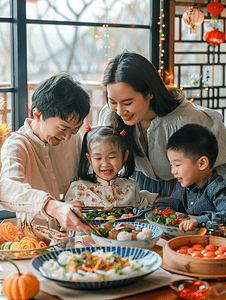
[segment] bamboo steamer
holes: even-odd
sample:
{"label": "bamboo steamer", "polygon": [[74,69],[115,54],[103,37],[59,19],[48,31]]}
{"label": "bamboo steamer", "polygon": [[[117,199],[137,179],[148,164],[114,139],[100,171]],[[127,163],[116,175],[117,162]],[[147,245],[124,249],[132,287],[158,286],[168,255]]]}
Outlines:
{"label": "bamboo steamer", "polygon": [[196,235],[187,236],[177,237],[170,240],[164,245],[163,250],[163,262],[167,267],[168,269],[172,269],[188,275],[191,274],[191,276],[196,275],[194,274],[203,275],[209,277],[213,276],[213,277],[225,275],[226,278],[226,258],[217,259],[211,258],[207,259],[199,258],[194,258],[188,255],[184,255],[176,252],[177,249],[181,246],[186,245],[190,247],[195,244],[200,244],[205,247],[209,244],[213,244],[217,246],[226,246],[226,238],[214,236],[207,236],[209,235],[202,236]]}

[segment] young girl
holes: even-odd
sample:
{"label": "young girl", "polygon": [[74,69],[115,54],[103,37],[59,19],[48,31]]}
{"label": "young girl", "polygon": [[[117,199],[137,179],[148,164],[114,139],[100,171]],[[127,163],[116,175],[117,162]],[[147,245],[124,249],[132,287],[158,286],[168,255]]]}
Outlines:
{"label": "young girl", "polygon": [[84,136],[78,173],[80,180],[71,183],[70,187],[65,197],[65,201],[74,204],[74,201],[83,201],[85,206],[131,206],[136,207],[139,209],[147,209],[156,199],[158,195],[147,191],[143,191],[139,192],[139,188],[136,181],[128,178],[132,175],[135,169],[134,154],[133,155],[131,140],[129,136],[125,131],[117,132],[110,126],[100,126],[92,128],[88,125]]}

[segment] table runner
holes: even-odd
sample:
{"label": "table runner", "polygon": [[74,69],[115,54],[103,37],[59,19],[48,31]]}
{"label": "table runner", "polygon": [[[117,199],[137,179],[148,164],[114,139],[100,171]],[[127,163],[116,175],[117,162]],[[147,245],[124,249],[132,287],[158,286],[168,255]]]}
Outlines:
{"label": "table runner", "polygon": [[[94,290],[74,290],[65,288],[58,285],[54,282],[43,277],[39,275],[37,271],[32,268],[30,260],[18,260],[14,262],[18,265],[21,272],[26,271],[33,273],[39,279],[40,283],[40,290],[52,295],[55,295],[64,300],[70,300],[74,299],[89,300],[93,299],[95,297],[99,300],[109,300],[138,294],[156,289],[160,287],[167,286],[172,281],[189,277],[173,274],[160,268],[151,274],[144,278],[130,285],[124,287],[120,287],[112,289]],[[9,274],[16,271],[15,267],[8,262],[4,261],[0,263],[4,270],[0,274],[0,280],[5,278]],[[36,300],[41,298],[35,298]]]}

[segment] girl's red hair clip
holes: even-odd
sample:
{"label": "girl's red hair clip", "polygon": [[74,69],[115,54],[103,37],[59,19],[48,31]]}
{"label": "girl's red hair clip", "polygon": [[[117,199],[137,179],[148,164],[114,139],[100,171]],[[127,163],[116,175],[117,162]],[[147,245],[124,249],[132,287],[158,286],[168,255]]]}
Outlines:
{"label": "girl's red hair clip", "polygon": [[89,122],[86,127],[86,132],[92,131],[91,130],[91,126]]}
{"label": "girl's red hair clip", "polygon": [[124,130],[123,129],[120,133],[122,136],[126,134],[126,131]]}

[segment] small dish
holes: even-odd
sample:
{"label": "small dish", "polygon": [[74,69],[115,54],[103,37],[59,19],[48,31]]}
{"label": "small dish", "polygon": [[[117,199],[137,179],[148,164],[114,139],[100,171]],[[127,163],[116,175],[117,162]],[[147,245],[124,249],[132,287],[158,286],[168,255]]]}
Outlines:
{"label": "small dish", "polygon": [[205,297],[207,297],[210,291],[210,287],[208,283],[204,281],[197,279],[192,280],[188,279],[189,280],[180,280],[174,281],[170,283],[170,288],[174,290],[175,294],[181,299],[198,300],[203,299],[201,300],[208,299]]}

